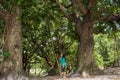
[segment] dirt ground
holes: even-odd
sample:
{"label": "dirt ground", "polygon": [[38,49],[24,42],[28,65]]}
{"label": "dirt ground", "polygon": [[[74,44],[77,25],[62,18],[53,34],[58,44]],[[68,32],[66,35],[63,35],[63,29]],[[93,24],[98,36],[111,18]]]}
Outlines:
{"label": "dirt ground", "polygon": [[9,77],[0,78],[0,80],[120,80],[120,75],[100,75],[96,76],[93,76],[85,78],[81,77],[70,77],[62,78],[59,76],[53,76],[39,77],[27,77],[23,76],[15,77],[7,76]]}
{"label": "dirt ground", "polygon": [[44,80],[120,80],[120,75],[100,75],[98,76],[92,76],[87,78],[79,77],[72,77],[60,78],[59,76],[49,77]]}
{"label": "dirt ground", "polygon": [[[76,76],[78,77],[72,77],[60,78],[59,76],[49,77],[48,80],[120,80],[120,67],[116,68],[109,68],[105,69],[104,73],[105,71],[105,75],[91,76],[86,78],[80,77]],[[46,78],[46,80],[47,80],[47,79]]]}
{"label": "dirt ground", "polygon": [[105,70],[105,75],[101,75],[95,76],[96,75],[92,76],[86,78],[78,76],[74,77],[73,76],[64,78],[61,78],[59,75],[55,76],[47,76],[43,77],[37,76],[26,76],[21,74],[20,76],[20,74],[16,74],[16,75],[11,73],[11,74],[8,75],[3,77],[0,77],[0,80],[120,80],[120,67],[118,68],[109,68]]}

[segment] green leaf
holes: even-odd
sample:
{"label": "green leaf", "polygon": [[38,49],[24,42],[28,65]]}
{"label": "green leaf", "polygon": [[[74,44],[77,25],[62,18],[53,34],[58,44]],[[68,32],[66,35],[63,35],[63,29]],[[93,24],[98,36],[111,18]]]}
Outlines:
{"label": "green leaf", "polygon": [[8,51],[4,50],[3,53],[4,58],[5,57],[9,57],[10,55],[10,53]]}

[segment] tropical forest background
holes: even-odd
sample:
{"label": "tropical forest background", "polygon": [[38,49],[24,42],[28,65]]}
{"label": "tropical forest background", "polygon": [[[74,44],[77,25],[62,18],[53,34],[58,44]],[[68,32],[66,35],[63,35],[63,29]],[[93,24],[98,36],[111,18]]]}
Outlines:
{"label": "tropical forest background", "polygon": [[[64,16],[54,1],[55,0],[6,0],[2,1],[2,6],[0,5],[1,8],[7,10],[7,12],[12,13],[10,14],[14,13],[15,7],[18,6],[20,7],[20,14],[22,30],[22,58],[23,68],[27,74],[35,75],[35,76],[39,75],[42,76],[50,74],[58,73],[59,71],[57,65],[59,61],[58,60],[58,56],[60,52],[62,52],[66,55],[67,65],[67,72],[68,74],[73,72],[76,68],[77,57],[78,49],[78,35],[76,31],[75,25],[76,24],[71,21],[70,21],[66,18]],[[102,21],[95,24],[94,25],[94,58],[97,65],[100,69],[104,69],[110,67],[119,67],[120,65],[120,60],[119,62],[120,56],[120,21]],[[116,0],[103,0],[103,3],[99,0],[98,0],[97,4],[99,4],[93,8],[100,7],[98,8],[102,8],[102,12],[104,11],[103,15],[109,15],[111,14],[116,15],[120,15],[120,4],[119,6],[120,1]],[[5,25],[5,21],[2,19],[0,19],[0,50],[4,49],[4,43],[5,29],[6,29]],[[10,56],[10,53],[6,51],[1,51],[0,55],[0,63],[2,63],[3,59]],[[69,7],[70,0],[59,0],[61,4],[67,7]],[[82,3],[86,4],[88,0],[80,0],[83,2]],[[68,13],[71,13],[71,10],[68,10]],[[79,14],[81,15],[81,19],[83,15]]]}

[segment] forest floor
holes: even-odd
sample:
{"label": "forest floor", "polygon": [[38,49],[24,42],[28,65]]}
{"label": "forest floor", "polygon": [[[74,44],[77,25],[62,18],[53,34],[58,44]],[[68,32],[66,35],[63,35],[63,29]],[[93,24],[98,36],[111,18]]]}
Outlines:
{"label": "forest floor", "polygon": [[15,78],[11,77],[5,78],[0,79],[1,80],[120,80],[120,75],[99,75],[97,76],[93,76],[85,78],[81,77],[71,77],[61,78],[58,76],[53,76],[39,77],[33,77],[35,78],[31,77],[33,78],[28,77],[30,78],[23,77]]}
{"label": "forest floor", "polygon": [[120,75],[99,75],[97,76],[93,76],[85,78],[81,77],[71,77],[61,78],[57,76],[51,77],[47,77],[42,80],[120,80]]}
{"label": "forest floor", "polygon": [[62,78],[59,76],[48,76],[42,79],[45,80],[120,80],[120,67],[117,68],[109,68],[104,71],[105,73],[105,75],[97,75],[91,76],[86,78],[77,76],[78,77],[70,77]]}
{"label": "forest floor", "polygon": [[65,78],[61,78],[59,75],[55,76],[44,76],[46,77],[34,76],[35,77],[31,76],[27,76],[21,75],[17,76],[19,75],[13,76],[9,75],[4,77],[1,77],[0,80],[120,80],[120,67],[118,68],[109,68],[104,71],[105,73],[105,75],[96,75],[87,77],[83,77],[77,76],[76,77],[72,76],[68,77],[68,76]]}

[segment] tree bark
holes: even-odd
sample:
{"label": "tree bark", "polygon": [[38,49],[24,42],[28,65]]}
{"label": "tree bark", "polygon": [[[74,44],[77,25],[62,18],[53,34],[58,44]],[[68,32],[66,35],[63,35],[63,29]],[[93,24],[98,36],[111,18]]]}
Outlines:
{"label": "tree bark", "polygon": [[5,20],[5,35],[4,42],[5,40],[4,50],[8,51],[10,54],[10,56],[4,58],[2,66],[3,72],[3,76],[4,77],[0,78],[1,80],[4,79],[2,80],[6,79],[6,80],[10,78],[12,79],[10,80],[15,80],[13,79],[17,80],[17,78],[21,75],[25,75],[21,72],[23,72],[22,63],[22,39],[21,41],[22,35],[21,28],[21,24],[19,16],[19,8],[16,8],[16,13],[12,14],[8,13],[7,14],[6,16],[2,16],[2,17],[6,17],[2,19]]}
{"label": "tree bark", "polygon": [[103,71],[99,69],[95,62],[94,57],[94,51],[93,53],[94,49],[94,41],[93,32],[94,34],[93,28],[94,30],[93,26],[95,22],[92,20],[91,21],[88,14],[88,17],[84,18],[84,21],[80,21],[79,19],[73,19],[77,21],[75,21],[76,26],[75,24],[76,28],[76,32],[78,33],[79,40],[78,38],[78,53],[76,66],[77,66],[75,73],[75,77],[77,72],[78,76],[79,74],[84,77],[87,77],[94,74],[103,74]]}
{"label": "tree bark", "polygon": [[[81,25],[79,23],[75,23],[78,25],[75,25],[82,28],[80,28],[82,32],[83,33],[80,32],[78,28],[77,29],[79,35],[78,50],[77,66],[76,72],[78,72],[82,74],[84,77],[84,75],[88,76],[90,74],[92,66],[94,62],[93,53],[94,47],[93,32],[93,26],[92,22],[84,22],[86,23],[82,23]],[[84,26],[81,26],[82,24]]]}
{"label": "tree bark", "polygon": [[21,32],[22,34],[21,30],[21,27],[20,20],[18,20],[19,18],[19,14],[10,14],[5,21],[6,23],[5,38],[5,49],[9,51],[10,53],[10,58],[14,60],[12,61],[16,61],[15,62],[14,66],[15,64],[15,70],[17,71],[21,71],[22,67],[22,43],[21,36],[22,38]]}

